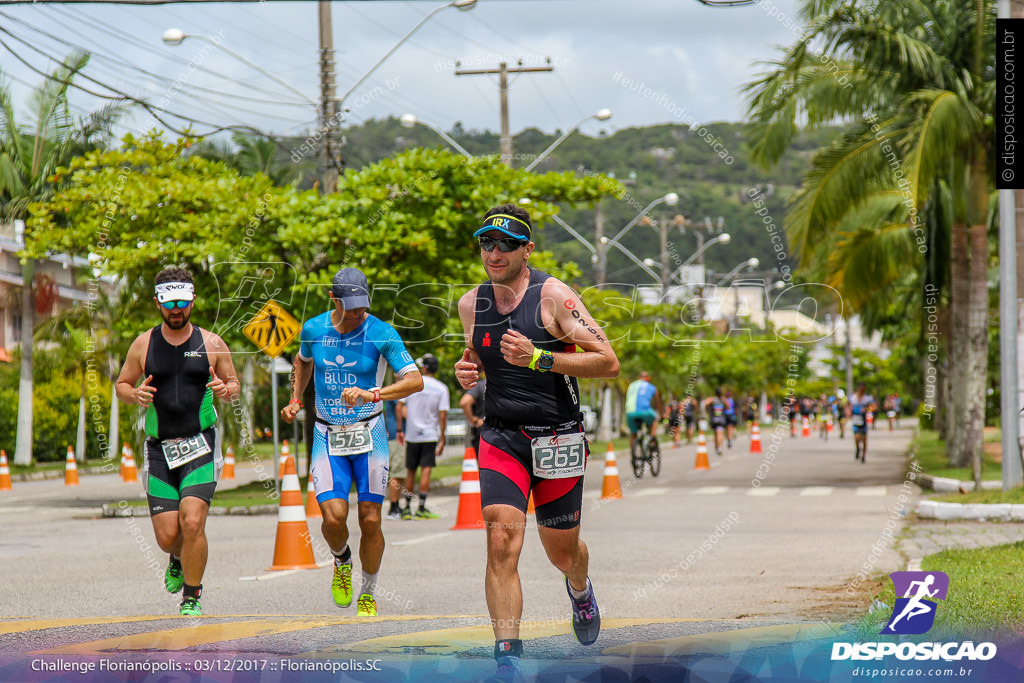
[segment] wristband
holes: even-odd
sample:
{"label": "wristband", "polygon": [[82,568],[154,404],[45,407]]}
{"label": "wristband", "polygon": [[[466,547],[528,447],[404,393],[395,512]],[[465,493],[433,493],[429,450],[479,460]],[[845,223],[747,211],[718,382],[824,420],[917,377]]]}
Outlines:
{"label": "wristband", "polygon": [[537,363],[540,357],[542,352],[540,348],[535,347],[533,353],[532,358],[529,364],[528,363],[528,368],[532,370],[537,370]]}
{"label": "wristband", "polygon": [[295,404],[299,404],[301,408],[302,406],[302,402],[298,399],[294,399],[290,400],[288,405]]}
{"label": "wristband", "polygon": [[377,388],[372,389],[373,397],[372,401],[375,403],[379,403],[381,400],[381,389]]}

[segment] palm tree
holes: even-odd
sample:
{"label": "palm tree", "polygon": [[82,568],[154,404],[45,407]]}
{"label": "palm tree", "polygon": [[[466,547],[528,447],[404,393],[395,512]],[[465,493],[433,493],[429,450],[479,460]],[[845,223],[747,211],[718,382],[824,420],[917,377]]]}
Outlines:
{"label": "palm tree", "polygon": [[919,218],[943,182],[949,191],[951,329],[948,352],[951,374],[954,423],[948,450],[952,464],[974,463],[976,480],[980,475],[987,352],[987,221],[991,183],[988,169],[992,143],[994,36],[994,1],[918,0],[896,3],[859,0],[804,0],[800,11],[807,24],[805,33],[768,72],[745,88],[750,97],[751,139],[755,158],[764,165],[774,163],[789,144],[800,120],[810,127],[840,121],[850,125],[845,133],[817,155],[786,216],[787,235],[804,268],[835,281],[856,311],[871,305],[871,297],[905,275],[908,268],[925,273],[930,251],[941,241]]}
{"label": "palm tree", "polygon": [[[32,122],[27,126],[20,125],[15,112],[15,105],[7,84],[0,85],[0,219],[11,221],[23,220],[28,216],[27,207],[31,202],[43,200],[54,191],[53,173],[75,154],[104,143],[109,136],[111,123],[125,110],[122,103],[114,102],[80,119],[73,118],[67,96],[70,82],[87,64],[89,57],[86,53],[74,52],[28,98]],[[27,258],[22,261],[21,327],[22,335],[17,436],[14,463],[30,464],[32,460],[33,331],[35,326],[35,299],[33,289],[36,261]],[[25,222],[26,237],[31,231],[31,222]]]}

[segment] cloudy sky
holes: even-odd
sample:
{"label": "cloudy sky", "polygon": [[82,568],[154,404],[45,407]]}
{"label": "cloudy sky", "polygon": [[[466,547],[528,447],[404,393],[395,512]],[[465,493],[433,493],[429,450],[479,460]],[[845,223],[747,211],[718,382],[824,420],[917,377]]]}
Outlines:
{"label": "cloudy sky", "polygon": [[[481,0],[468,12],[449,7],[438,13],[346,99],[347,123],[408,113],[447,130],[458,120],[468,129],[499,129],[497,76],[454,76],[455,61],[466,67],[495,67],[502,58],[528,66],[554,65],[554,72],[512,76],[510,88],[510,122],[514,133],[533,126],[548,132],[569,127],[603,107],[612,109],[610,122],[586,121],[580,128],[585,134],[664,122],[704,122],[742,119],[745,108],[738,89],[762,69],[756,62],[776,58],[776,46],[793,42],[797,28],[782,17],[796,18],[796,0],[764,0],[750,7],[711,8],[690,0]],[[28,89],[42,80],[30,67],[47,72],[76,45],[94,54],[80,84],[101,95],[121,90],[163,106],[169,123],[187,125],[176,113],[196,119],[195,130],[202,133],[218,126],[241,124],[275,134],[289,134],[311,129],[317,114],[308,100],[319,100],[316,2],[270,2],[254,3],[189,3],[155,6],[44,3],[0,5],[0,68],[23,113]],[[444,2],[338,1],[332,4],[339,95],[348,90],[427,13]],[[216,38],[227,48],[291,85],[290,90],[265,77],[224,50],[193,38],[174,48],[162,44],[161,35],[167,27]],[[72,103],[79,113],[95,109],[105,102],[98,96],[76,91]],[[157,124],[147,113],[136,113],[122,129],[146,129]]]}

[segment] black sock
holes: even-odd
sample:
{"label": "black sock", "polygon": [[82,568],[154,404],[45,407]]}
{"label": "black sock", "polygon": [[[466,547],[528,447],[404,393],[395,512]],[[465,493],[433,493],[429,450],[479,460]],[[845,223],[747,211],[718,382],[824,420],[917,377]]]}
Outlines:
{"label": "black sock", "polygon": [[420,492],[419,496],[419,509],[425,509],[426,505],[427,494],[421,493]]}
{"label": "black sock", "polygon": [[182,565],[180,559],[170,554],[170,565],[176,569],[180,570]]}
{"label": "black sock", "polygon": [[392,502],[390,502],[389,514],[394,513],[399,511],[399,503],[396,501]]}
{"label": "black sock", "polygon": [[351,558],[351,549],[347,543],[340,553],[335,553],[332,549],[332,553],[336,559],[336,564],[345,564],[350,562]]}
{"label": "black sock", "polygon": [[186,583],[183,590],[183,598],[191,598],[200,599],[202,592],[202,585],[192,586]]}
{"label": "black sock", "polygon": [[413,497],[411,493],[407,493],[403,495],[406,503],[406,506],[405,506],[407,510],[411,510],[411,505],[412,499]]}
{"label": "black sock", "polygon": [[515,658],[517,663],[523,652],[523,645],[521,639],[504,639],[496,641],[494,651],[494,659],[499,660],[507,658]]}

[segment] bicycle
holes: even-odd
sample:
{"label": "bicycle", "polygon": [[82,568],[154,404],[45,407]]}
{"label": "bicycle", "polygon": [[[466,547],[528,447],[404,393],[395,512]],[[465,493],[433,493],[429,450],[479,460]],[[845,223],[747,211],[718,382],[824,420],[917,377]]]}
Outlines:
{"label": "bicycle", "polygon": [[649,464],[652,476],[656,477],[660,474],[661,455],[658,440],[647,431],[642,429],[637,435],[631,450],[631,462],[633,471],[636,478],[642,478],[644,472],[645,464]]}

